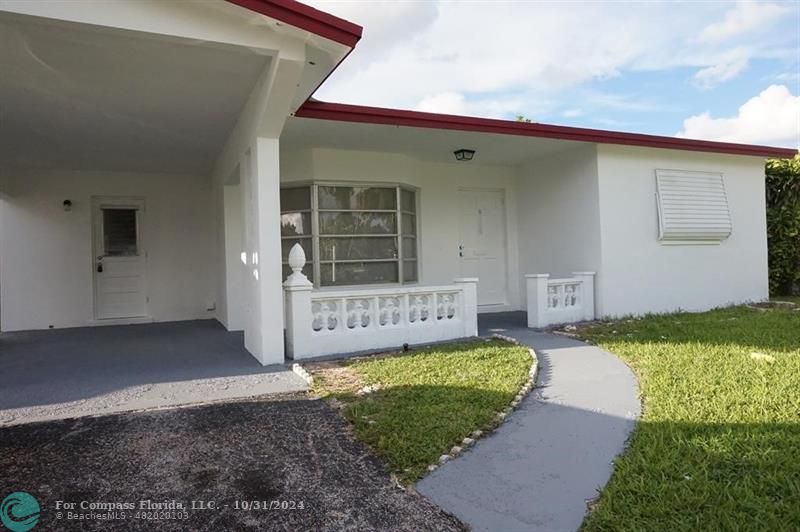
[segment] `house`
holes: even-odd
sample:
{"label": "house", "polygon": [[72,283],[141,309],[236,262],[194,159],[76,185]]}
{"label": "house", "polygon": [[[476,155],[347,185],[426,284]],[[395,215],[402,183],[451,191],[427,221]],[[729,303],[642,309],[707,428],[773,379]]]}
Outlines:
{"label": "house", "polygon": [[477,313],[527,309],[532,326],[591,317],[702,309],[768,297],[764,186],[764,158],[793,156],[793,150],[327,103],[314,100],[312,94],[361,39],[361,27],[290,0],[223,0],[199,2],[160,0],[0,0],[0,330],[7,331],[216,318],[229,330],[244,330],[245,346],[263,365],[328,353],[475,335]]}

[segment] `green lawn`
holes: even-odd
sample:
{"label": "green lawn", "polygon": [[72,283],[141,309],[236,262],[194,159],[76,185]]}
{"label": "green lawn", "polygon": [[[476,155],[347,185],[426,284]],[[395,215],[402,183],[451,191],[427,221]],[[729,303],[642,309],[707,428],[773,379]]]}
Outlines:
{"label": "green lawn", "polygon": [[785,308],[764,312],[739,306],[700,314],[678,314],[620,321],[579,330],[581,336],[622,357],[638,374],[644,403],[644,413],[626,454],[617,463],[614,474],[584,526],[587,531],[686,530],[800,530],[800,312]]}
{"label": "green lawn", "polygon": [[[532,360],[526,348],[495,340],[462,343],[435,347],[404,355],[369,358],[342,363],[336,368],[323,369],[310,367],[315,379],[315,391],[344,403],[343,413],[354,426],[356,437],[367,443],[388,463],[390,469],[402,482],[411,482],[421,477],[428,466],[475,430],[489,428],[493,425],[496,413],[507,407],[527,379]],[[354,391],[365,385],[380,385],[377,391],[359,396]]]}

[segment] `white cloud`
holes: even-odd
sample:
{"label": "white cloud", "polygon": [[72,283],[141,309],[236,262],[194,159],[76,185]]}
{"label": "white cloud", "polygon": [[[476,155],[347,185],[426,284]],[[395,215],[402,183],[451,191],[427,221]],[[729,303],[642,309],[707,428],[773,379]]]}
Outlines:
{"label": "white cloud", "polygon": [[579,117],[583,115],[585,113],[581,110],[583,109],[576,108],[572,108],[574,109],[567,109],[565,110],[561,113],[563,117],[572,118]]}
{"label": "white cloud", "polygon": [[550,1],[525,2],[500,0],[460,2],[436,0],[410,1],[341,1],[310,0],[315,7],[364,25],[364,38],[315,95],[321,100],[409,109],[418,108],[499,117],[556,115],[562,110],[580,106],[587,116],[599,109],[611,109],[621,113],[642,113],[665,110],[665,102],[654,99],[646,89],[641,91],[622,88],[619,95],[601,94],[580,102],[562,100],[571,90],[598,80],[617,77],[632,71],[663,71],[678,67],[701,69],[694,80],[700,87],[712,86],[736,75],[752,60],[776,54],[776,50],[796,50],[798,38],[795,31],[768,31],[785,28],[790,19],[771,18],[761,26],[767,32],[749,32],[748,42],[699,42],[697,35],[722,35],[724,31],[712,29],[726,20],[732,5],[715,2],[684,3],[676,10],[674,4],[662,2],[599,2],[565,3]]}
{"label": "white cloud", "polygon": [[683,121],[683,129],[676,135],[679,137],[721,141],[785,146],[793,148],[800,148],[800,96],[793,95],[785,85],[771,85],[758,95],[750,99],[740,107],[736,116],[728,118],[713,118],[708,111],[688,118]]}
{"label": "white cloud", "polygon": [[523,114],[527,116],[533,112],[537,112],[539,108],[532,108],[518,98],[508,97],[499,99],[487,98],[481,98],[467,99],[464,94],[456,92],[444,92],[438,94],[425,96],[415,105],[414,109],[419,111],[436,113],[485,117],[502,118],[510,115]]}
{"label": "white cloud", "polygon": [[740,57],[701,69],[693,77],[693,83],[700,88],[705,89],[710,89],[724,82],[732,79],[739,75],[748,65],[748,59],[745,57]]}
{"label": "white cloud", "polygon": [[785,15],[789,12],[788,8],[777,4],[749,1],[739,1],[734,8],[727,12],[723,20],[706,26],[699,34],[698,41],[711,43],[725,41],[741,34],[763,28],[772,21]]}
{"label": "white cloud", "polygon": [[448,114],[466,114],[466,109],[465,98],[463,94],[452,92],[446,92],[435,95],[424,97],[417,105],[415,110],[424,112]]}

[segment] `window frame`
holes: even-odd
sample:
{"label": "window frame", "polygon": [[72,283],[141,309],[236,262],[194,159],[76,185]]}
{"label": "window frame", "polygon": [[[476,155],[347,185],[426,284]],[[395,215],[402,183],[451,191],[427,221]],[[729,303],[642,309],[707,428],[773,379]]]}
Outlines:
{"label": "window frame", "polygon": [[[420,240],[420,188],[399,182],[303,180],[291,182],[282,182],[279,189],[302,188],[309,188],[311,210],[283,210],[282,205],[279,213],[311,212],[311,226],[312,258],[306,262],[311,264],[314,290],[337,290],[367,287],[386,287],[402,285],[414,285],[419,283],[421,271]],[[393,282],[380,282],[359,284],[323,285],[321,276],[322,264],[333,264],[332,260],[322,260],[320,253],[320,238],[395,238],[397,247],[397,257],[389,259],[385,258],[373,259],[350,259],[336,260],[335,263],[396,263],[398,280]],[[396,227],[394,233],[362,234],[352,235],[332,234],[320,235],[320,212],[353,212],[390,213],[396,216]],[[383,188],[395,190],[395,209],[320,209],[319,204],[319,196],[318,189],[320,187],[338,187]],[[414,193],[414,212],[403,209],[402,194],[404,190]],[[405,262],[416,262],[416,280],[404,282]],[[414,216],[416,226],[413,234],[403,234],[403,215]],[[414,258],[406,258],[403,248],[403,242],[406,238],[413,239]],[[281,240],[300,240],[308,236],[281,236]],[[282,266],[288,265],[287,260],[282,256]]]}

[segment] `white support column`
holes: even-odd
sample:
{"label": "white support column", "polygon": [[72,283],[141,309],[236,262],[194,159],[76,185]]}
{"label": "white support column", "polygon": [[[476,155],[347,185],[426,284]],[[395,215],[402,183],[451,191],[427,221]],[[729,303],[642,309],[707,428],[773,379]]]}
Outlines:
{"label": "white support column", "polygon": [[596,272],[573,272],[573,277],[579,279],[581,282],[581,303],[583,310],[583,320],[589,321],[595,319],[595,290],[594,286]]}
{"label": "white support column", "polygon": [[312,352],[312,307],[311,296],[313,285],[302,272],[306,259],[304,251],[299,244],[295,244],[291,250],[288,258],[289,264],[293,272],[283,284],[285,296],[286,342],[287,356],[294,359],[300,359]]}
{"label": "white support column", "polygon": [[549,278],[549,274],[525,274],[527,289],[527,311],[528,327],[533,328],[542,328],[548,325],[546,316],[547,304],[547,287]]}
{"label": "white support column", "polygon": [[255,137],[242,161],[241,185],[243,212],[243,255],[245,272],[243,286],[243,298],[245,348],[263,365],[284,363],[283,322],[283,303],[280,229],[278,140]]}
{"label": "white support column", "polygon": [[463,303],[462,308],[464,313],[462,317],[464,324],[465,337],[478,336],[477,311],[477,288],[478,278],[459,278],[454,280],[454,284],[463,288]]}
{"label": "white support column", "polygon": [[253,250],[254,289],[253,302],[256,307],[253,318],[247,321],[252,329],[249,336],[245,326],[245,346],[263,365],[284,363],[282,267],[281,260],[279,176],[279,139],[256,137],[251,147],[252,171],[251,209],[246,209],[246,214],[253,216],[250,239]]}

